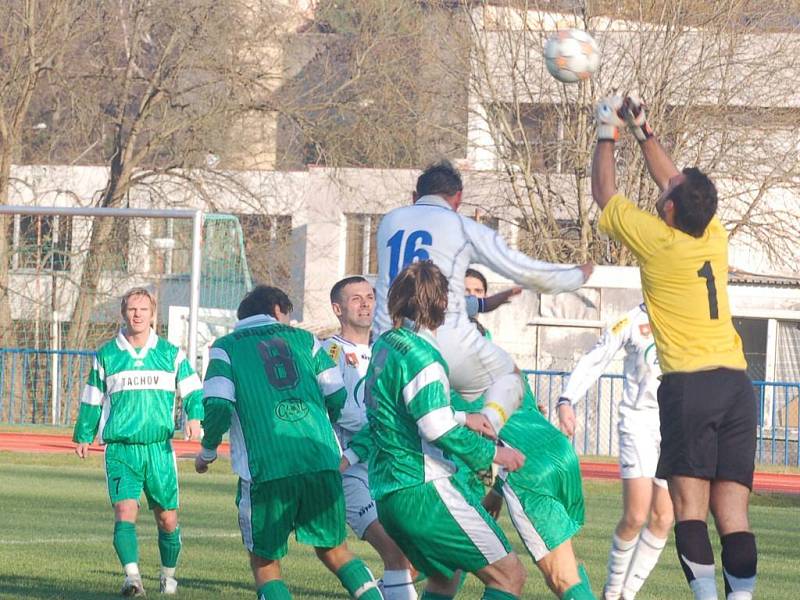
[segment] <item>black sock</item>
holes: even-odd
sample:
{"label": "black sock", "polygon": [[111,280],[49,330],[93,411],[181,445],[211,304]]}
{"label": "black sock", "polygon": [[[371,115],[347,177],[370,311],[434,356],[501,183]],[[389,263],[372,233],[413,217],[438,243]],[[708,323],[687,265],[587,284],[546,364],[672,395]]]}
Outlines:
{"label": "black sock", "polygon": [[754,589],[757,569],[757,551],[754,533],[743,531],[729,534],[721,537],[722,551],[721,556],[726,595],[732,592],[741,591],[752,593]]}
{"label": "black sock", "polygon": [[714,579],[714,556],[708,533],[707,525],[704,521],[696,520],[679,521],[674,527],[676,546],[679,560],[687,580],[690,584],[697,579],[710,577]]}

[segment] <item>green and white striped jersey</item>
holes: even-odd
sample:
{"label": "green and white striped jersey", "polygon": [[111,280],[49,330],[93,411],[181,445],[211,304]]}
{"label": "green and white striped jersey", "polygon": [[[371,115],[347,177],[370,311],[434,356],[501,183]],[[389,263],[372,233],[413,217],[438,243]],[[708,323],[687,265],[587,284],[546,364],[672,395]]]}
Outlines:
{"label": "green and white striped jersey", "polygon": [[205,456],[213,455],[225,432],[230,429],[232,468],[244,481],[261,482],[326,470],[338,470],[341,454],[332,425],[338,418],[346,398],[346,390],[338,368],[317,339],[309,332],[280,323],[270,316],[257,315],[239,321],[232,333],[216,340],[210,350],[210,360],[204,383],[205,411],[203,447]]}
{"label": "green and white striped jersey", "polygon": [[188,419],[203,419],[202,385],[184,352],[151,331],[144,348],[134,349],[120,330],[116,338],[103,345],[96,353],[91,371],[81,399],[80,411],[74,429],[73,440],[78,443],[90,443],[99,431],[101,443],[115,442],[137,444],[156,443],[173,437],[174,430],[176,391],[182,400]]}
{"label": "green and white striped jersey", "polygon": [[434,335],[425,329],[416,334],[406,327],[385,332],[373,346],[373,352],[365,383],[365,399],[374,447],[369,468],[370,489],[375,499],[380,499],[394,491],[452,475],[457,470],[450,457],[457,456],[473,470],[489,469],[495,454],[495,444],[463,426],[466,414],[454,412],[451,405],[447,366],[438,349]]}

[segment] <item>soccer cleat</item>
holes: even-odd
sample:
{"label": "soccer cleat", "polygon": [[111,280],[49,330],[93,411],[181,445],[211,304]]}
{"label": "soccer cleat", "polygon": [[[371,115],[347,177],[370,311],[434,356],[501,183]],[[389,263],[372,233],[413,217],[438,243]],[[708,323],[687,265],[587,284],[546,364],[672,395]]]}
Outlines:
{"label": "soccer cleat", "polygon": [[142,581],[140,576],[136,575],[137,576],[126,576],[121,591],[121,595],[125,597],[142,597],[146,596]]}
{"label": "soccer cleat", "polygon": [[160,592],[163,594],[175,594],[177,591],[178,581],[173,577],[166,576],[161,574],[160,579]]}

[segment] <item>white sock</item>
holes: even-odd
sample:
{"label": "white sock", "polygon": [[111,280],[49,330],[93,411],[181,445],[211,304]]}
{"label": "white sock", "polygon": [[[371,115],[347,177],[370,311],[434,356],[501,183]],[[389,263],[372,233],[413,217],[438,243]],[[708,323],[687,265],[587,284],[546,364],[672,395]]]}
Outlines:
{"label": "white sock", "polygon": [[385,570],[382,579],[382,590],[385,600],[417,600],[417,594],[413,584],[413,581],[410,570]]}
{"label": "white sock", "polygon": [[124,570],[126,576],[131,577],[135,577],[140,576],[139,568],[137,563],[129,563],[123,566]]}
{"label": "white sock", "polygon": [[162,564],[161,569],[161,574],[166,577],[174,578],[176,570],[175,566],[171,568],[167,567],[164,567]]}
{"label": "white sock", "polygon": [[744,591],[733,591],[727,596],[727,600],[752,600],[753,596],[752,592]]}
{"label": "white sock", "polygon": [[667,542],[667,538],[657,538],[648,528],[644,528],[641,533],[626,574],[622,592],[622,600],[633,600],[656,565],[660,556]]}
{"label": "white sock", "polygon": [[639,539],[638,535],[631,540],[623,540],[614,532],[612,540],[612,544],[609,553],[607,567],[607,578],[603,593],[604,600],[615,600],[621,597],[622,588],[625,577],[635,549]]}
{"label": "white sock", "polygon": [[708,576],[698,577],[690,582],[690,587],[694,595],[694,600],[717,600],[718,598],[717,594],[716,581],[713,575],[713,565],[712,567],[712,576]]}

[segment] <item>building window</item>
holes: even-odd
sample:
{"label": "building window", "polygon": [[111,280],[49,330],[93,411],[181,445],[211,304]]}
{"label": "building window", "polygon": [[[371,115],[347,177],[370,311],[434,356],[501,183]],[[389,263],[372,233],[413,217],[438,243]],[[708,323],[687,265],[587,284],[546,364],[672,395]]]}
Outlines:
{"label": "building window", "polygon": [[11,268],[62,271],[68,271],[70,267],[70,258],[72,239],[72,217],[61,215],[16,215],[9,225],[12,229],[11,236],[14,250],[11,259]]}
{"label": "building window", "polygon": [[768,319],[742,318],[733,317],[733,324],[741,339],[747,364],[747,372],[752,380],[764,380],[766,375],[766,364]]}
{"label": "building window", "polygon": [[382,214],[358,214],[346,214],[346,241],[345,264],[345,275],[377,275],[377,230]]}
{"label": "building window", "polygon": [[580,157],[576,156],[576,144],[569,141],[574,134],[570,129],[577,120],[577,107],[573,105],[546,103],[526,103],[517,106],[502,104],[494,110],[502,111],[494,117],[500,125],[499,129],[503,142],[510,154],[513,161],[529,166],[532,172],[564,173],[571,172],[580,162]]}
{"label": "building window", "polygon": [[245,254],[254,283],[261,283],[278,287],[287,291],[291,278],[291,261],[292,253],[291,246],[292,216],[286,215],[245,214],[238,213],[234,215],[239,219],[243,234]]}

